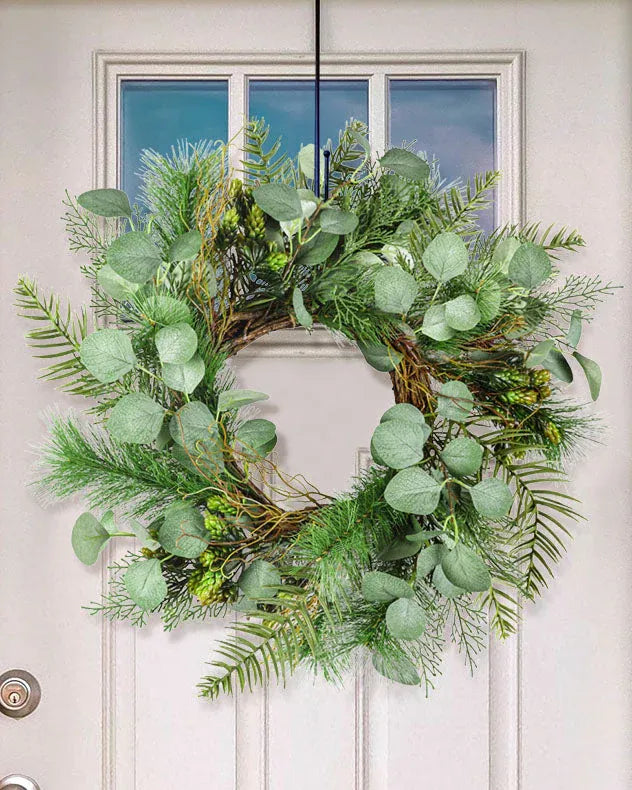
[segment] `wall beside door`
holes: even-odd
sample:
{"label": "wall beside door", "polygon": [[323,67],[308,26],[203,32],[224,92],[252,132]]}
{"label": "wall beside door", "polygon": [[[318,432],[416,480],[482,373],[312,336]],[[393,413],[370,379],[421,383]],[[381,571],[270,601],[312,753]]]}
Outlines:
{"label": "wall beside door", "polygon": [[[1,160],[2,166],[0,332],[3,341],[0,386],[1,477],[4,484],[0,530],[0,669],[23,665],[41,679],[44,700],[36,714],[22,722],[0,721],[0,775],[20,769],[35,776],[46,790],[74,790],[101,785],[101,626],[79,608],[97,596],[98,573],[78,565],[69,549],[69,527],[78,508],[42,509],[24,485],[31,475],[32,446],[42,438],[38,415],[55,403],[69,405],[50,386],[35,384],[37,369],[20,342],[24,326],[14,316],[10,291],[19,273],[26,271],[54,289],[81,301],[77,259],[68,254],[60,213],[64,188],[79,193],[93,181],[91,56],[94,50],[227,51],[309,52],[311,45],[311,4],[302,0],[211,2],[26,2],[0,2]],[[632,4],[623,0],[456,0],[444,1],[324,0],[324,48],[329,51],[396,51],[522,49],[526,50],[526,202],[528,216],[580,228],[588,247],[562,264],[630,286],[630,153]],[[521,790],[574,790],[581,788],[625,789],[632,783],[629,621],[632,615],[632,538],[630,480],[631,314],[628,289],[609,301],[595,327],[586,329],[586,352],[603,364],[604,386],[598,408],[610,430],[603,432],[603,444],[590,450],[590,469],[577,460],[573,490],[585,501],[586,518],[545,599],[528,612],[521,638]],[[454,743],[454,761],[460,750],[485,748],[478,733],[460,732]],[[455,706],[468,704],[467,683],[441,690]],[[389,765],[381,787],[399,788],[399,764]],[[123,719],[127,714],[126,700],[119,700]],[[437,766],[428,765],[428,777],[434,778]]]}

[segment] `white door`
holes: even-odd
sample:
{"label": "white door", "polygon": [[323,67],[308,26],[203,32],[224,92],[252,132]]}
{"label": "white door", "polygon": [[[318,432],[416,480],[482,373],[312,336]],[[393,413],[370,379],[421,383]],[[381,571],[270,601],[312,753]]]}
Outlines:
{"label": "white door", "polygon": [[[390,790],[419,786],[504,790],[622,790],[632,785],[629,616],[631,611],[629,495],[629,295],[621,291],[587,335],[586,346],[603,365],[605,385],[599,407],[610,430],[591,452],[591,467],[575,466],[575,487],[587,516],[546,597],[528,612],[518,638],[489,646],[472,678],[457,653],[450,652],[436,690],[426,699],[422,690],[396,687],[367,671],[349,678],[342,691],[297,675],[288,685],[209,703],[195,698],[195,687],[221,625],[191,625],[166,635],[156,625],[140,632],[91,617],[80,607],[99,597],[106,567],[88,570],[73,558],[68,533],[80,506],[43,508],[27,487],[46,409],[72,405],[50,386],[36,382],[37,367],[22,343],[23,326],[12,307],[11,288],[22,271],[78,303],[82,298],[77,258],[67,251],[60,206],[65,188],[76,194],[93,185],[115,185],[126,140],[120,120],[122,83],[126,80],[225,80],[227,87],[227,132],[238,130],[251,80],[309,77],[312,15],[310,2],[243,3],[1,3],[0,79],[2,84],[1,367],[2,522],[0,528],[0,670],[27,669],[40,681],[43,699],[33,714],[20,720],[0,716],[0,775],[29,775],[45,790],[157,790],[174,787]],[[625,285],[629,280],[630,3],[593,1],[371,2],[332,0],[323,9],[327,75],[367,83],[370,130],[379,148],[393,132],[394,80],[487,80],[494,83],[495,157],[505,175],[496,206],[500,220],[549,219],[580,228],[589,245],[572,264]],[[280,460],[327,490],[342,490],[365,459],[367,442],[376,420],[391,401],[388,380],[369,370],[360,358],[316,335],[269,337],[237,363],[241,382],[270,394],[281,435]],[[433,145],[450,139],[448,126]]]}

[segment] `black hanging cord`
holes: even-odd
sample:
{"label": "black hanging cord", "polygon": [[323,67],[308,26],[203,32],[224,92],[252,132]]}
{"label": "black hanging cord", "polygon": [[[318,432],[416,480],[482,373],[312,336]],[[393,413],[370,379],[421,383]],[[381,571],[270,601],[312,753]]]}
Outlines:
{"label": "black hanging cord", "polygon": [[314,190],[317,197],[320,197],[320,66],[321,32],[321,15],[320,0],[315,0],[315,93],[314,97],[315,103],[314,149]]}

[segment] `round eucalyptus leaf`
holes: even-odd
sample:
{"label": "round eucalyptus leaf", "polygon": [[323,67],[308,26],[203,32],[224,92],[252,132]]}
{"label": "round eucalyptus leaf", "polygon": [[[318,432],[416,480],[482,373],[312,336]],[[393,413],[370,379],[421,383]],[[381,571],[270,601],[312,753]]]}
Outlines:
{"label": "round eucalyptus leaf", "polygon": [[543,283],[551,274],[552,268],[549,256],[543,248],[530,242],[525,242],[514,253],[509,264],[507,273],[510,280],[516,284],[528,290],[532,290]]}
{"label": "round eucalyptus leaf", "polygon": [[296,260],[302,264],[309,267],[320,264],[327,260],[332,254],[338,244],[339,236],[335,234],[321,231],[316,234],[300,247]]}
{"label": "round eucalyptus leaf", "polygon": [[517,249],[521,246],[522,242],[517,237],[507,237],[500,242],[496,247],[492,256],[492,263],[496,265],[503,274],[507,274],[509,265]]}
{"label": "round eucalyptus leaf", "polygon": [[404,654],[390,654],[384,657],[381,653],[372,652],[372,662],[373,666],[378,673],[384,677],[395,682],[405,685],[421,685],[421,679],[413,663]]}
{"label": "round eucalyptus leaf", "polygon": [[147,233],[139,231],[131,231],[122,235],[113,241],[106,253],[106,263],[119,275],[130,282],[142,284],[151,279],[156,273],[162,262],[160,252]]}
{"label": "round eucalyptus leaf", "polygon": [[444,304],[439,305],[434,305],[428,308],[424,315],[421,331],[423,334],[439,342],[450,340],[455,335],[455,331],[447,324],[446,313],[446,308]]}
{"label": "round eucalyptus leaf", "polygon": [[553,347],[542,364],[543,367],[551,372],[556,378],[565,383],[571,383],[573,380],[573,373],[571,368],[563,353]]}
{"label": "round eucalyptus leaf", "polygon": [[445,303],[445,319],[447,324],[453,329],[459,331],[467,331],[472,329],[481,321],[481,314],[474,298],[468,294],[464,294],[453,299]]}
{"label": "round eucalyptus leaf", "polygon": [[403,469],[418,463],[424,456],[423,446],[427,438],[423,426],[414,422],[392,419],[379,424],[373,433],[371,446],[386,465],[394,469]]}
{"label": "round eucalyptus leaf", "polygon": [[80,346],[80,360],[84,367],[98,380],[104,383],[114,382],[133,369],[137,361],[130,338],[124,331],[116,329],[101,329],[90,334],[83,340]]}
{"label": "round eucalyptus leaf", "polygon": [[452,550],[448,551],[442,558],[441,567],[447,579],[456,586],[470,592],[487,591],[491,584],[491,577],[488,569],[481,557],[474,551],[461,543],[457,543]]}
{"label": "round eucalyptus leaf", "polygon": [[242,451],[249,459],[254,460],[265,457],[273,450],[277,442],[276,426],[270,421],[265,419],[257,418],[246,421],[236,432],[236,438],[243,447]]}
{"label": "round eucalyptus leaf", "polygon": [[208,547],[209,536],[204,526],[204,518],[197,508],[185,501],[177,501],[168,506],[164,512],[163,522],[158,532],[158,540],[163,548],[168,552],[176,556],[191,559],[196,558]]}
{"label": "round eucalyptus leaf", "polygon": [[130,521],[130,526],[131,530],[144,547],[148,548],[153,551],[160,548],[160,544],[152,538],[147,528],[142,523],[134,519]]}
{"label": "round eucalyptus leaf", "polygon": [[277,221],[288,221],[302,217],[302,209],[300,197],[297,190],[285,184],[277,183],[267,183],[253,189],[253,197],[260,209]]}
{"label": "round eucalyptus leaf", "polygon": [[144,611],[154,611],[166,597],[168,591],[166,582],[163,576],[160,561],[156,558],[134,561],[126,571],[123,578],[125,587],[131,599]]}
{"label": "round eucalyptus leaf", "polygon": [[393,637],[404,640],[413,640],[417,639],[424,633],[426,626],[426,619],[424,611],[420,605],[414,600],[404,598],[400,598],[389,605],[385,616],[387,628]]}
{"label": "round eucalyptus leaf", "polygon": [[352,233],[356,228],[358,224],[358,218],[353,212],[340,209],[326,208],[321,211],[319,218],[319,223],[323,232],[340,235],[346,235]]}
{"label": "round eucalyptus leaf", "polygon": [[472,394],[464,383],[456,380],[452,380],[444,383],[441,388],[438,398],[437,409],[438,414],[447,419],[462,422],[468,417],[472,410],[474,402],[474,399]]}
{"label": "round eucalyptus leaf", "polygon": [[104,264],[97,273],[96,278],[101,289],[109,296],[117,301],[128,301],[140,287],[137,283],[130,282],[119,276],[108,264]]}
{"label": "round eucalyptus leaf", "polygon": [[383,423],[392,420],[405,421],[414,423],[428,428],[423,413],[416,407],[412,404],[408,403],[397,403],[390,407],[381,417],[380,422]]}
{"label": "round eucalyptus leaf", "polygon": [[[298,163],[300,171],[304,174],[307,179],[313,181],[315,178],[315,147],[313,143],[301,146],[298,156]],[[319,175],[319,179],[323,184],[325,168],[325,158],[322,150],[320,152]]]}
{"label": "round eucalyptus leaf", "polygon": [[420,551],[417,560],[417,579],[424,579],[441,561],[447,550],[443,543],[438,543],[430,546]]}
{"label": "round eucalyptus leaf", "polygon": [[466,270],[468,263],[468,252],[465,243],[455,232],[442,232],[432,240],[423,253],[422,262],[427,271],[440,283],[444,283],[461,274]]}
{"label": "round eucalyptus leaf", "polygon": [[229,390],[221,392],[218,398],[218,412],[222,412],[236,410],[253,403],[269,399],[268,394],[252,390],[242,389],[240,390]]}
{"label": "round eucalyptus leaf", "polygon": [[86,512],[79,516],[74,525],[71,537],[71,541],[74,552],[77,557],[83,564],[92,565],[96,562],[102,550],[111,537],[110,533],[102,523],[90,513]]}
{"label": "round eucalyptus leaf", "polygon": [[554,341],[549,339],[538,342],[531,350],[530,350],[525,362],[525,367],[530,368],[534,368],[542,365],[547,358],[554,347]]}
{"label": "round eucalyptus leaf", "polygon": [[414,277],[397,266],[389,266],[381,268],[376,274],[374,280],[374,288],[375,304],[378,310],[388,313],[393,313],[401,315],[407,313],[417,297],[418,291],[417,283]]}
{"label": "round eucalyptus leaf", "polygon": [[513,502],[513,495],[510,488],[503,481],[498,478],[486,478],[471,488],[470,493],[474,506],[478,513],[484,517],[494,520],[503,519],[509,512]]}
{"label": "round eucalyptus leaf", "polygon": [[574,309],[571,315],[568,331],[566,337],[566,341],[571,347],[575,348],[578,344],[581,338],[582,328],[582,311],[578,309]]}
{"label": "round eucalyptus leaf", "polygon": [[295,316],[299,324],[307,328],[311,328],[313,325],[313,319],[311,315],[305,307],[302,291],[298,286],[294,287],[292,299]]}
{"label": "round eucalyptus leaf", "polygon": [[218,427],[213,416],[206,405],[198,401],[193,401],[183,405],[171,419],[169,425],[170,433],[177,445],[172,451],[177,460],[192,471],[200,474],[217,475],[223,470],[224,466],[223,454],[224,450]]}
{"label": "round eucalyptus leaf", "polygon": [[419,515],[428,515],[434,511],[439,503],[441,492],[441,485],[430,475],[418,467],[411,467],[400,471],[389,481],[384,492],[385,501],[397,511]]}
{"label": "round eucalyptus leaf", "polygon": [[140,444],[150,444],[156,440],[162,428],[164,416],[164,411],[163,407],[146,394],[138,392],[125,395],[120,398],[112,410],[106,424],[108,432],[118,442]]}
{"label": "round eucalyptus leaf", "polygon": [[441,453],[441,458],[451,473],[459,477],[469,476],[477,473],[481,467],[483,455],[483,447],[473,439],[465,437],[460,437],[452,440],[447,444]]}
{"label": "round eucalyptus leaf", "polygon": [[278,570],[272,563],[262,560],[256,560],[244,570],[239,579],[238,585],[246,597],[252,600],[274,598],[278,592],[276,588],[280,586],[281,582],[281,576]]}
{"label": "round eucalyptus leaf", "polygon": [[186,303],[174,297],[166,295],[152,295],[139,301],[138,309],[149,322],[162,326],[192,322],[192,315],[190,309]]}
{"label": "round eucalyptus leaf", "polygon": [[463,589],[454,585],[446,577],[441,564],[438,564],[435,568],[432,577],[432,584],[440,594],[447,598],[455,598],[463,595],[466,591]]}
{"label": "round eucalyptus leaf", "polygon": [[189,361],[196,352],[198,345],[197,333],[189,323],[178,323],[161,328],[156,334],[155,343],[159,358],[162,364],[182,364]]}
{"label": "round eucalyptus leaf", "polygon": [[384,561],[392,561],[413,556],[419,552],[423,543],[427,538],[424,532],[406,535],[405,539],[397,539],[393,541],[384,549],[380,553],[379,558]]}
{"label": "round eucalyptus leaf", "polygon": [[196,229],[186,232],[179,236],[170,244],[168,252],[168,258],[170,262],[191,261],[199,254],[202,244],[202,234]]}
{"label": "round eucalyptus leaf", "polygon": [[430,169],[428,163],[412,152],[401,148],[392,148],[385,153],[379,160],[381,167],[390,170],[399,176],[417,182],[425,181],[430,175]]}
{"label": "round eucalyptus leaf", "polygon": [[412,271],[415,264],[413,256],[407,248],[403,246],[394,244],[384,244],[379,253],[385,258],[388,263],[394,266],[396,265]]}
{"label": "round eucalyptus leaf", "polygon": [[398,352],[388,346],[381,344],[377,344],[367,345],[358,343],[359,348],[368,364],[375,369],[381,372],[389,372],[395,369],[402,359],[402,355]]}
{"label": "round eucalyptus leaf", "polygon": [[179,392],[183,392],[188,394],[192,393],[202,380],[204,376],[205,366],[202,359],[199,355],[195,354],[191,359],[184,363],[177,364],[173,363],[166,363],[162,365],[162,373],[165,384],[170,388]]}
{"label": "round eucalyptus leaf", "polygon": [[87,191],[78,196],[77,202],[81,207],[98,216],[111,218],[118,217],[131,217],[132,212],[129,200],[125,192],[120,190],[107,188]]}
{"label": "round eucalyptus leaf", "polygon": [[362,594],[365,599],[370,602],[388,602],[398,598],[410,598],[414,596],[414,591],[407,581],[399,577],[380,571],[371,571],[364,574],[362,578]]}
{"label": "round eucalyptus leaf", "polygon": [[367,269],[383,265],[383,262],[380,257],[373,252],[364,250],[356,252],[349,260],[349,263],[357,264],[360,267]]}
{"label": "round eucalyptus leaf", "polygon": [[589,386],[591,397],[594,402],[599,396],[602,380],[602,375],[600,367],[595,361],[580,354],[576,351],[572,354],[583,370]]}
{"label": "round eucalyptus leaf", "polygon": [[502,302],[502,289],[498,284],[492,281],[487,281],[480,287],[476,297],[476,303],[483,323],[487,323],[495,319],[499,314]]}

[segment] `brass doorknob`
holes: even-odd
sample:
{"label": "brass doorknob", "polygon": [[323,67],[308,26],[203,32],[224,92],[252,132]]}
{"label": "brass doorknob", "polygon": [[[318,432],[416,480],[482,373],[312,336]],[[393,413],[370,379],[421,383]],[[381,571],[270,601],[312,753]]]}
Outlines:
{"label": "brass doorknob", "polygon": [[23,775],[13,774],[0,779],[0,790],[40,790],[40,786],[32,779]]}

